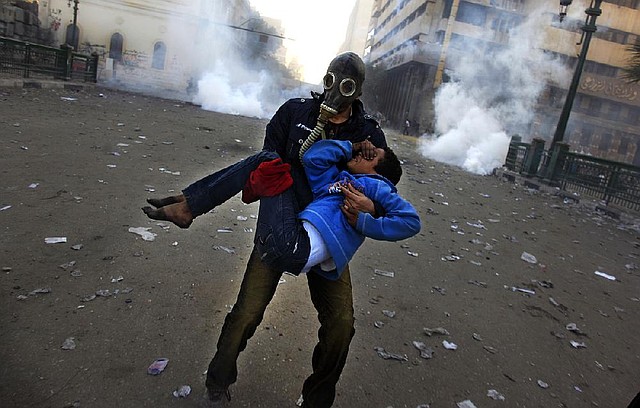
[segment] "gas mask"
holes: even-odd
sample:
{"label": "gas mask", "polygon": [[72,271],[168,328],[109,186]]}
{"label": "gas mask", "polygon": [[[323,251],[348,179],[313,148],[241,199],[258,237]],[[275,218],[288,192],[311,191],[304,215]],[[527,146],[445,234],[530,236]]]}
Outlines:
{"label": "gas mask", "polygon": [[364,63],[357,54],[350,52],[339,54],[339,55],[332,60],[323,79],[324,95],[324,99],[321,107],[335,114],[343,111],[362,94],[362,87],[365,77],[365,67]]}
{"label": "gas mask", "polygon": [[323,79],[324,95],[324,99],[320,106],[320,111],[316,125],[301,147],[299,154],[300,160],[306,151],[318,138],[329,119],[339,113],[347,109],[362,93],[362,87],[365,77],[365,66],[363,61],[357,54],[350,52],[345,52],[335,57],[331,62]]}

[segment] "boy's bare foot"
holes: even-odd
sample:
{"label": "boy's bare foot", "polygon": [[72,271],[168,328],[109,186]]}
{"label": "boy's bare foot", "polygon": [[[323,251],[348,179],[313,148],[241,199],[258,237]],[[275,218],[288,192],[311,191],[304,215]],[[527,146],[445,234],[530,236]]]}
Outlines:
{"label": "boy's bare foot", "polygon": [[157,208],[159,208],[173,204],[186,201],[185,195],[181,194],[179,195],[166,197],[161,199],[155,198],[150,198],[146,200],[148,203]]}
{"label": "boy's bare foot", "polygon": [[176,203],[164,206],[160,208],[154,209],[148,206],[142,207],[143,212],[150,218],[156,220],[169,221],[181,228],[188,229],[194,219],[188,207],[186,201]]}

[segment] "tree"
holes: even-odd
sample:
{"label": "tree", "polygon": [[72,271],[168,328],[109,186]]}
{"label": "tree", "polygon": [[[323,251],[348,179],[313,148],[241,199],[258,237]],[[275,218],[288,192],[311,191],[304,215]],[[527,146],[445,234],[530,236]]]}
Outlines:
{"label": "tree", "polygon": [[635,44],[629,46],[627,49],[631,54],[628,60],[628,65],[624,69],[623,78],[624,78],[631,82],[640,83],[640,40],[637,40]]}

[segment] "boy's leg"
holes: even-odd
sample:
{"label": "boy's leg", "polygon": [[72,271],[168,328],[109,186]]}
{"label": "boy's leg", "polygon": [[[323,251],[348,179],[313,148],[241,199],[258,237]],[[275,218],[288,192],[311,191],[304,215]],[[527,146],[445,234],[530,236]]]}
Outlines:
{"label": "boy's leg", "polygon": [[303,407],[310,408],[330,408],[335,398],[335,388],[346,362],[349,346],[352,338],[355,333],[354,324],[352,290],[349,267],[347,266],[339,279],[335,281],[329,280],[313,272],[308,272],[308,283],[312,301],[317,311],[321,326],[318,332],[319,341],[315,347],[312,358],[313,373],[305,380],[303,387]]}
{"label": "boy's leg", "polygon": [[276,152],[262,151],[195,182],[182,191],[184,195],[193,218],[206,213],[215,207],[223,203],[238,193],[243,189],[252,171],[256,169],[262,162],[273,160],[279,157]]}
{"label": "boy's leg", "polygon": [[170,221],[182,228],[188,228],[192,222],[194,218],[207,212],[231,198],[243,189],[251,173],[263,162],[272,160],[279,157],[276,152],[262,151],[197,181],[186,188],[182,195],[169,197],[161,199],[151,199],[146,201],[158,208],[155,209],[147,206],[142,208],[143,212],[152,219]]}

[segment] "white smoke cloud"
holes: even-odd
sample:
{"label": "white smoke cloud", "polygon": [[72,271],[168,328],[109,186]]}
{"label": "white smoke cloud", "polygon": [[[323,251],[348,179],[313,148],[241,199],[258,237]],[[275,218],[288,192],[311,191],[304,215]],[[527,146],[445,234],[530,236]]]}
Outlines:
{"label": "white smoke cloud", "polygon": [[569,72],[540,49],[544,41],[544,27],[550,24],[550,15],[539,12],[530,14],[519,27],[511,29],[509,45],[490,53],[485,49],[469,49],[459,50],[460,59],[450,61],[450,67],[454,73],[454,81],[441,85],[435,97],[435,134],[424,137],[420,140],[420,152],[429,158],[461,167],[466,170],[478,174],[489,174],[504,163],[511,135],[520,134],[526,140],[534,114],[536,102],[548,81],[555,78],[562,83],[569,82]]}
{"label": "white smoke cloud", "polygon": [[[231,114],[262,118],[270,118],[283,102],[292,97],[308,96],[311,89],[310,85],[301,83],[297,86],[292,86],[293,81],[284,79],[283,71],[271,68],[265,69],[269,65],[241,54],[256,43],[256,39],[249,36],[254,35],[244,30],[231,27],[232,24],[226,23],[224,16],[228,13],[227,6],[221,2],[212,2],[208,11],[209,19],[202,19],[198,28],[198,38],[183,40],[194,49],[190,57],[193,85],[197,84],[192,102],[207,110]],[[235,25],[247,29],[253,20],[260,19],[256,13],[255,16]],[[278,39],[274,37],[268,37],[267,42],[268,46]],[[175,29],[180,31],[180,26],[176,24]]]}

